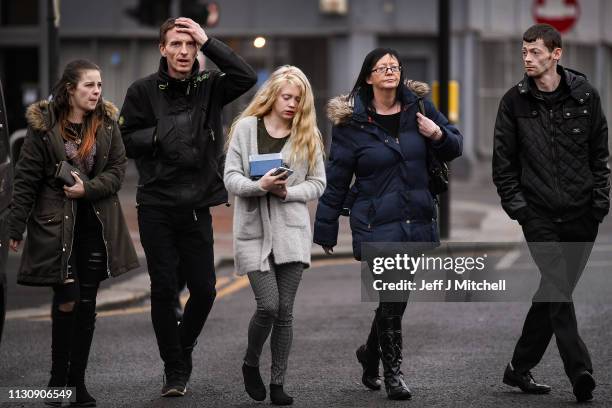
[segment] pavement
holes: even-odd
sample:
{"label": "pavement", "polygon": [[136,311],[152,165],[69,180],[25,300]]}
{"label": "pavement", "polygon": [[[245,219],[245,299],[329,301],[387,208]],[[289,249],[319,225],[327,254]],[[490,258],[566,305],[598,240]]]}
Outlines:
{"label": "pavement", "polygon": [[[470,242],[493,248],[521,241],[522,237],[520,226],[514,221],[510,220],[502,209],[490,177],[490,162],[478,162],[473,165],[469,177],[460,180],[451,178],[450,203],[450,237],[446,242]],[[126,220],[139,256],[142,266],[129,274],[130,278],[112,279],[103,284],[97,298],[97,303],[99,311],[121,308],[148,299],[150,292],[150,283],[146,268],[146,263],[139,236],[135,203],[135,190],[137,175],[135,167],[130,162],[122,190],[119,194]],[[213,219],[215,262],[217,268],[233,265],[233,251],[232,232],[233,206],[228,207],[222,205],[211,209]],[[352,258],[352,239],[347,217],[341,217],[338,244],[334,249],[333,258]],[[21,308],[7,311],[6,320],[25,318],[45,317],[49,315],[50,306],[46,303],[35,307]],[[327,258],[320,246],[313,244],[312,251],[313,260]],[[308,204],[312,223],[316,209],[316,201]],[[15,257],[21,254],[10,254]]]}

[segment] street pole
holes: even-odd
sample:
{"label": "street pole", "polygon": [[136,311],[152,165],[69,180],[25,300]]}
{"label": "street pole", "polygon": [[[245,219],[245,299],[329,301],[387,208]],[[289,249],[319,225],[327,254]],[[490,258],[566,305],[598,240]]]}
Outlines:
{"label": "street pole", "polygon": [[[449,0],[439,0],[438,3],[438,71],[439,93],[439,104],[438,108],[441,113],[448,118],[448,101],[449,93],[448,89],[450,65],[450,4]],[[439,195],[440,203],[440,218],[439,220],[440,234],[441,239],[448,239],[450,232],[450,181],[449,184],[449,190]]]}
{"label": "street pole", "polygon": [[58,33],[60,17],[59,13],[60,5],[60,0],[47,0],[47,34],[48,41],[47,45],[48,49],[48,71],[49,95],[51,92],[52,88],[57,80],[59,79],[58,73],[59,57],[59,33]]}

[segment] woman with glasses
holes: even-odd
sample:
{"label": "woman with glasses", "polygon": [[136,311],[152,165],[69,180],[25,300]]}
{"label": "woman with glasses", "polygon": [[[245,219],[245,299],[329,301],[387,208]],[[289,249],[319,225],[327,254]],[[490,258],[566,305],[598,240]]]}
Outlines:
{"label": "woman with glasses", "polygon": [[[361,243],[366,242],[439,242],[434,198],[429,189],[428,148],[441,160],[450,161],[462,154],[462,136],[429,101],[423,101],[426,115],[419,113],[419,101],[429,90],[427,84],[405,80],[397,51],[386,48],[377,48],[366,56],[356,82],[349,95],[336,97],[328,103],[328,116],[333,122],[331,149],[326,171],[328,185],[318,205],[314,230],[314,242],[321,245],[328,255],[336,244],[339,224],[338,219],[347,203],[351,201],[350,216],[354,257],[361,261]],[[380,301],[366,343],[357,349],[357,358],[363,367],[362,383],[372,390],[380,390],[379,361],[383,363],[385,388],[389,399],[409,399],[412,395],[401,373],[402,351],[401,321],[407,302],[390,302]]]}

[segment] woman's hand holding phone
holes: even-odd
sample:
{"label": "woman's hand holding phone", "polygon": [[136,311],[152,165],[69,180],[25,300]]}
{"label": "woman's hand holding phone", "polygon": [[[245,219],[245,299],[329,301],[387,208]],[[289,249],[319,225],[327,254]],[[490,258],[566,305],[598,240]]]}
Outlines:
{"label": "woman's hand holding phone", "polygon": [[277,169],[271,169],[263,176],[259,180],[260,187],[264,190],[275,194],[285,189],[285,195],[286,193],[286,186],[287,180],[284,178],[287,172],[283,172],[277,175],[273,175]]}

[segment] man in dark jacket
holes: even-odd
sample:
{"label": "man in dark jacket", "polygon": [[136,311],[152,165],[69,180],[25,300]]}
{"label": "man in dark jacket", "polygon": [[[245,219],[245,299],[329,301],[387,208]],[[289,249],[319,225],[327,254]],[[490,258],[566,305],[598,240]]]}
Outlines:
{"label": "man in dark jacket", "polygon": [[609,182],[607,126],[598,94],[583,75],[559,65],[562,52],[560,35],[552,26],[537,23],[524,33],[522,50],[525,73],[524,79],[506,93],[500,103],[494,135],[493,177],[504,210],[521,224],[532,255],[541,273],[541,284],[528,313],[512,359],[504,374],[504,383],[518,387],[524,392],[540,394],[550,392],[550,387],[535,382],[530,371],[541,359],[554,333],[566,372],[572,383],[574,393],[578,401],[590,400],[595,386],[590,355],[578,332],[574,307],[571,296],[588,258],[598,231],[598,225],[609,210]]}
{"label": "man in dark jacket", "polygon": [[[214,38],[209,38],[199,24],[188,18],[167,19],[161,27],[159,48],[162,56],[157,72],[133,83],[128,90],[119,120],[128,158],[135,159],[139,174],[137,197],[139,229],[151,280],[151,315],[161,357],[164,362],[165,380],[161,395],[168,396],[184,395],[191,372],[191,353],[216,297],[212,222],[209,207],[228,202],[222,179],[224,137],[222,133],[221,112],[223,106],[240,96],[254,85],[257,77],[251,67],[228,47]],[[178,327],[174,307],[178,273],[185,277],[190,293],[181,323]],[[200,72],[196,56],[199,49],[221,70]]]}

